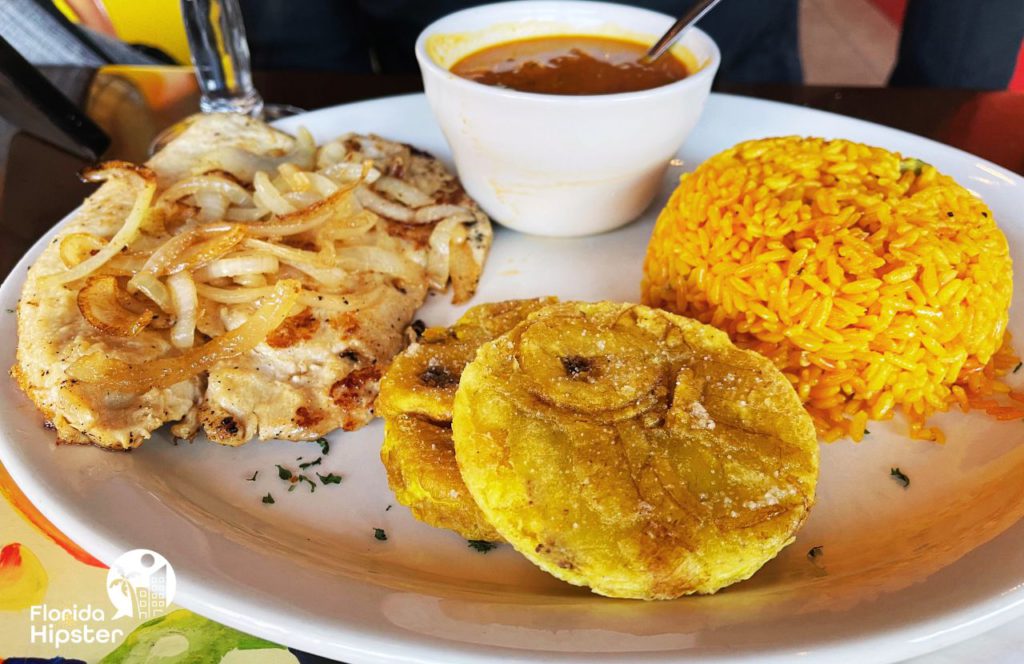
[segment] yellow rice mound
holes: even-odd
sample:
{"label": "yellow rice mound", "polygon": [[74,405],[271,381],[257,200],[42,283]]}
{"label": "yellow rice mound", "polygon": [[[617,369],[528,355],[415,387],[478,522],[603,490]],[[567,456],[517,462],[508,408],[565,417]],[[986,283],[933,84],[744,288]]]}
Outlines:
{"label": "yellow rice mound", "polygon": [[[984,202],[929,165],[886,150],[843,140],[785,137],[744,142],[719,154],[684,176],[658,220],[646,254],[642,289],[644,302],[695,318],[725,330],[739,346],[757,350],[772,359],[793,384],[826,441],[848,436],[860,441],[869,420],[888,419],[900,408],[910,421],[910,436],[942,441],[942,432],[924,425],[927,416],[955,405],[984,408],[1004,420],[1024,416],[1024,397],[1014,394],[997,378],[1017,363],[1005,341],[1013,273],[1007,242]],[[1000,393],[1019,402],[1005,407],[992,398]]]}

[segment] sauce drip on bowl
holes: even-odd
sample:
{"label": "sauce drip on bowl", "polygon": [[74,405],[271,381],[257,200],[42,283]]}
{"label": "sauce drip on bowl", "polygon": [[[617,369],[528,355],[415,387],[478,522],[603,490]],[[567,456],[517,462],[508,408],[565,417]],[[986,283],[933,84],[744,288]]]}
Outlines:
{"label": "sauce drip on bowl", "polygon": [[601,36],[546,36],[500,43],[474,52],[457,61],[449,70],[458,76],[489,85],[534,93],[562,95],[596,95],[629,92],[659,87],[685,78],[689,73],[685,64],[669,52],[650,64],[640,61],[649,46],[636,42]]}

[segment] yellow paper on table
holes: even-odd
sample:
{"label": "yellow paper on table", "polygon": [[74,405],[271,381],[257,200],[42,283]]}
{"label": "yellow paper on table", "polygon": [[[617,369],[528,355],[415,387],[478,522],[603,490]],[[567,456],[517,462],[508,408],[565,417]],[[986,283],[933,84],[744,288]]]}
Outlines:
{"label": "yellow paper on table", "polygon": [[16,657],[64,658],[102,664],[120,664],[158,659],[162,664],[186,664],[200,660],[222,664],[297,664],[297,657],[282,646],[234,630],[172,605],[150,621],[138,615],[116,617],[109,593],[108,569],[56,529],[27,499],[0,464],[0,660]]}
{"label": "yellow paper on table", "polygon": [[[180,64],[189,64],[189,50],[181,13],[179,0],[147,0],[143,2],[136,0],[103,0],[103,4],[117,33],[118,38],[125,42],[141,44],[157,47],[172,57]],[[77,17],[74,11],[65,0],[54,0],[54,4],[71,20],[77,22]]]}

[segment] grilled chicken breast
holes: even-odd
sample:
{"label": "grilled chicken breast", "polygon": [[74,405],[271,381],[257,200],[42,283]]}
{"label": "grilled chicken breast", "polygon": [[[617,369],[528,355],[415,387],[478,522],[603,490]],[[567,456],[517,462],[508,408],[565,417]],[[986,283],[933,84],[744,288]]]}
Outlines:
{"label": "grilled chicken breast", "polygon": [[[313,268],[289,263],[288,252],[317,250],[311,232],[275,239],[278,252],[284,252],[277,274],[245,275],[234,282],[215,273],[195,273],[199,289],[195,347],[243,325],[260,304],[260,298],[237,302],[213,301],[203,292],[240,292],[256,278],[267,285],[284,278],[301,281],[305,298],[277,328],[251,350],[221,360],[183,381],[134,393],[71,377],[77,361],[97,355],[143,369],[159,358],[192,357],[196,349],[173,344],[168,330],[176,324],[175,316],[159,310],[148,325],[134,334],[109,334],[82,316],[80,296],[84,278],[54,288],[48,278],[69,269],[61,254],[62,240],[72,233],[87,233],[107,241],[119,231],[136,200],[137,189],[123,179],[110,179],[86,200],[29,271],[19,306],[17,363],[10,373],[56,431],[59,441],[128,449],[140,444],[166,422],[175,436],[192,437],[201,426],[215,442],[236,445],[255,439],[312,440],[337,428],[353,430],[370,421],[381,374],[406,342],[406,329],[431,288],[442,291],[452,282],[456,302],[471,296],[491,242],[490,221],[436,159],[405,145],[377,137],[348,134],[317,149],[304,168],[328,174],[351,167],[364,170],[351,209],[376,216],[371,228],[343,246],[371,257],[385,253],[401,265],[401,278],[384,274],[370,261],[329,264],[322,249]],[[244,188],[258,201],[251,181],[257,171],[277,168],[297,147],[295,139],[260,122],[234,115],[204,115],[146,164],[157,180],[156,197],[182,179],[208,172]],[[211,221],[201,203],[187,197],[149,213],[164,220],[151,224],[118,258],[126,261],[167,239],[160,232],[180,215],[196,229]],[[345,275],[345,288],[326,289],[315,272],[323,267]],[[227,256],[243,260],[259,251],[259,240],[246,240]],[[287,200],[308,202],[309,194],[292,192]],[[377,180],[365,178],[369,167]],[[153,303],[136,294],[149,309]]]}

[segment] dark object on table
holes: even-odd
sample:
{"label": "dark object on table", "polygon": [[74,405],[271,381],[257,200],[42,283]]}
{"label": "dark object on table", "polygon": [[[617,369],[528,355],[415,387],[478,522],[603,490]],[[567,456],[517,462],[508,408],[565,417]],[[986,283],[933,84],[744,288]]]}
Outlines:
{"label": "dark object on table", "polygon": [[4,664],[88,664],[84,661],[79,659],[72,659],[61,657],[46,658],[28,657],[9,657],[3,660]]}
{"label": "dark object on table", "polygon": [[6,94],[0,94],[0,115],[10,123],[35,136],[78,155],[94,159],[98,158],[109,146],[110,140],[105,133],[5,40],[0,36],[0,89]]}
{"label": "dark object on table", "polygon": [[136,48],[113,37],[72,22],[60,11],[52,0],[3,0],[0,4],[0,37],[5,39],[28,60],[36,65],[70,65],[94,67],[112,63],[142,65],[173,62],[168,56],[151,47]]}
{"label": "dark object on table", "polygon": [[290,648],[289,651],[296,657],[300,664],[345,664],[331,659]]}
{"label": "dark object on table", "polygon": [[932,87],[998,90],[1005,89],[1012,77],[1024,34],[1024,2],[1019,0],[910,0],[905,17],[897,64],[890,79],[890,85],[904,87]]}

